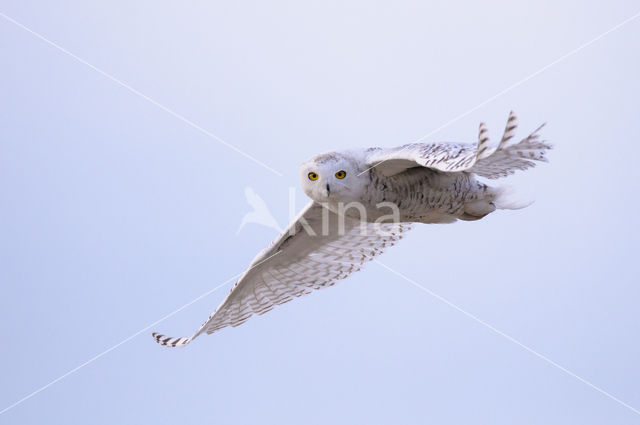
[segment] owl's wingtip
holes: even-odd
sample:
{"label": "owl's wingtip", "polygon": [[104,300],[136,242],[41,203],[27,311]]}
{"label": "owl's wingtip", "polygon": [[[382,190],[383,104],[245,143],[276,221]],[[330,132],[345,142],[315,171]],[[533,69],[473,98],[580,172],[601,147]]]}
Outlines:
{"label": "owl's wingtip", "polygon": [[162,334],[157,333],[153,331],[152,335],[155,341],[159,344],[163,346],[174,347],[181,347],[185,346],[191,342],[192,338],[190,337],[168,337]]}

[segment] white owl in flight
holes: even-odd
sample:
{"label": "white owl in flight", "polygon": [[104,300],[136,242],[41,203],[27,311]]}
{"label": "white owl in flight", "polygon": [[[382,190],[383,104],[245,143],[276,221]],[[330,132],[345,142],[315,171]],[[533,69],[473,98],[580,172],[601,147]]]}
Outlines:
{"label": "white owl in flight", "polygon": [[394,148],[375,148],[335,152],[318,155],[301,164],[300,169],[303,190],[312,200],[282,234],[257,256],[235,284],[230,293],[202,326],[190,337],[169,337],[154,332],[153,337],[161,345],[174,347],[186,345],[203,333],[211,333],[228,326],[238,326],[255,314],[263,314],[275,307],[318,289],[329,287],[360,269],[362,265],[396,243],[413,223],[449,223],[458,220],[477,220],[498,209],[515,209],[523,206],[511,202],[503,188],[488,185],[475,178],[497,179],[535,166],[538,161],[546,161],[545,152],[552,147],[540,139],[537,133],[542,126],[520,142],[511,143],[517,124],[513,111],[509,116],[504,134],[497,147],[490,147],[485,125],[481,123],[477,144],[442,143],[414,143]]}

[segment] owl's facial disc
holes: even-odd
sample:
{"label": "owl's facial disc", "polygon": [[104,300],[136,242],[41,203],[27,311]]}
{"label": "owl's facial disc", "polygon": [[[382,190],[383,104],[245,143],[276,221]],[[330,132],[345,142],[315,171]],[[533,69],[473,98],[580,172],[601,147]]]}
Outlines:
{"label": "owl's facial disc", "polygon": [[300,166],[300,171],[302,187],[306,194],[312,199],[318,202],[348,202],[360,200],[366,183],[362,177],[358,176],[359,172],[357,164],[355,160],[343,154],[337,153],[330,153],[316,156],[305,162]]}

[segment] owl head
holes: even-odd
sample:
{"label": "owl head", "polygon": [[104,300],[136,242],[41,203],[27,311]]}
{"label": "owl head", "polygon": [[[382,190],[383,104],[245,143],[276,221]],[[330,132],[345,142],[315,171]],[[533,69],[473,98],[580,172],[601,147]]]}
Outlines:
{"label": "owl head", "polygon": [[361,201],[363,193],[369,180],[367,173],[360,175],[366,169],[360,169],[358,162],[353,155],[345,153],[331,152],[315,156],[300,165],[300,174],[302,187],[305,193],[316,202],[344,202]]}

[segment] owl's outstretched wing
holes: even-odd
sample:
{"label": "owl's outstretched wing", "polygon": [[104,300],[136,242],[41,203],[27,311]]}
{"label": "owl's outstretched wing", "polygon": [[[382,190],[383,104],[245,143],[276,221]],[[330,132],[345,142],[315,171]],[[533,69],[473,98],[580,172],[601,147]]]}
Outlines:
{"label": "owl's outstretched wing", "polygon": [[508,119],[504,134],[498,146],[494,148],[490,147],[486,126],[482,123],[480,124],[478,140],[477,144],[445,143],[414,143],[388,149],[376,149],[367,157],[367,166],[386,176],[393,176],[414,167],[425,167],[444,172],[457,172],[464,171],[476,174],[480,176],[492,179],[503,177],[511,174],[518,170],[523,170],[535,166],[537,161],[547,162],[545,154],[552,146],[540,140],[538,132],[543,126],[541,126],[526,138],[517,143],[507,143],[513,138],[517,125],[517,118],[512,111]]}
{"label": "owl's outstretched wing", "polygon": [[290,225],[288,229],[256,257],[225,299],[203,325],[190,337],[176,338],[154,333],[154,338],[159,344],[173,347],[186,345],[202,333],[211,333],[228,326],[238,326],[255,314],[264,314],[276,306],[308,293],[331,286],[355,272],[367,261],[371,260],[386,248],[395,244],[410,227],[408,223],[389,223],[381,224],[361,222],[360,220],[339,216],[316,202],[311,202]]}

